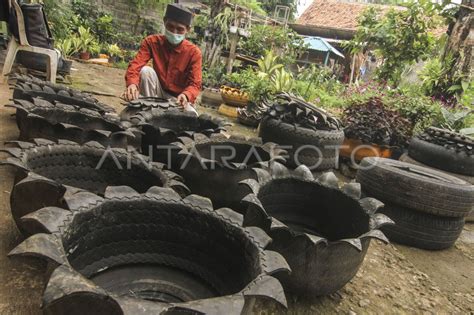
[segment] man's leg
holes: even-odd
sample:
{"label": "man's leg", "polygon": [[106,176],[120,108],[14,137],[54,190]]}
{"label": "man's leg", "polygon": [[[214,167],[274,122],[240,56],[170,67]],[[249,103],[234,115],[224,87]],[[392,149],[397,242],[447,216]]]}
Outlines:
{"label": "man's leg", "polygon": [[142,68],[140,74],[140,78],[139,91],[141,96],[146,97],[156,97],[160,98],[169,99],[171,96],[162,89],[160,82],[156,73],[154,69],[148,66]]}
{"label": "man's leg", "polygon": [[[154,69],[148,66],[142,68],[140,75],[140,82],[139,91],[141,96],[146,97],[156,97],[166,99],[170,99],[174,97],[162,89],[160,82],[156,73]],[[186,111],[192,112],[197,115],[199,115],[195,108],[189,104],[183,109]]]}

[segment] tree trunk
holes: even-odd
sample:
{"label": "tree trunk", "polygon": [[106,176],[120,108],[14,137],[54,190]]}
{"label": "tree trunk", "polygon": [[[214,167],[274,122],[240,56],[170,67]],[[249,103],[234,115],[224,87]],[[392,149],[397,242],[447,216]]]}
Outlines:
{"label": "tree trunk", "polygon": [[206,65],[211,66],[215,64],[216,58],[216,54],[218,53],[220,54],[219,31],[221,31],[216,29],[212,23],[214,19],[225,7],[227,0],[212,0],[210,5],[211,7],[211,12],[209,20],[210,21],[209,25],[207,29],[211,36],[207,37],[212,39],[206,43],[205,55],[204,56],[204,61]]}
{"label": "tree trunk", "polygon": [[456,75],[473,76],[474,50],[473,48],[474,44],[474,33],[472,30],[474,27],[474,4],[468,4],[469,0],[463,0],[456,20],[457,21],[450,25],[449,30],[450,35],[446,47],[443,58],[446,59],[450,54],[454,61],[451,69],[449,75],[453,84],[456,79]]}

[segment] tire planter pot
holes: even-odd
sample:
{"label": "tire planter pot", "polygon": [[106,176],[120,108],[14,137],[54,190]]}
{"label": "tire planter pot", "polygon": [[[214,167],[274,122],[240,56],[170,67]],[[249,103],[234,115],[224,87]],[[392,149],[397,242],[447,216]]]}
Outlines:
{"label": "tire planter pot", "polygon": [[408,154],[412,158],[429,166],[445,171],[462,175],[474,176],[474,140],[460,134],[437,128],[430,128],[425,133],[413,138],[410,142]]}
{"label": "tire planter pot", "polygon": [[24,100],[15,100],[14,104],[5,106],[15,108],[17,124],[20,131],[19,139],[27,141],[36,138],[42,138],[52,140],[63,139],[81,143],[85,143],[91,141],[96,141],[106,146],[119,147],[125,148],[129,145],[138,146],[135,134],[139,134],[139,130],[135,128],[126,128],[115,114],[106,113],[102,114],[96,111],[60,103],[54,104],[39,98],[34,98],[32,102]]}
{"label": "tire planter pot", "polygon": [[236,107],[245,107],[248,105],[249,99],[248,94],[238,89],[226,86],[222,86],[220,90],[222,98],[225,104]]}
{"label": "tire planter pot", "polygon": [[[280,102],[270,107],[260,123],[259,132],[259,136],[266,142],[274,142],[284,147],[288,152],[289,157],[287,164],[290,167],[295,168],[301,165],[305,165],[316,171],[322,171],[337,167],[339,156],[339,146],[343,143],[344,137],[344,133],[337,119],[331,117],[315,107],[289,95],[284,94],[279,97]],[[323,124],[327,130],[319,130],[315,122],[325,121]]]}
{"label": "tire planter pot", "polygon": [[223,101],[221,93],[219,89],[205,88],[207,89],[204,89],[201,95],[201,105],[204,106],[217,107],[223,103],[225,101]]}
{"label": "tire planter pot", "polygon": [[146,98],[142,98],[126,103],[126,107],[120,114],[121,120],[126,121],[130,121],[132,117],[139,113],[139,112],[146,111],[153,109],[159,109],[166,110],[170,108],[178,108],[176,103],[176,99],[165,99],[153,97],[148,97]]}
{"label": "tire planter pot", "polygon": [[439,171],[399,161],[380,158],[366,158],[361,162],[357,177],[357,181],[361,183],[363,192],[367,195],[388,203],[433,215],[444,217],[465,217],[473,210],[474,200],[474,186],[458,178]]}
{"label": "tire planter pot", "polygon": [[390,158],[392,155],[392,149],[387,146],[381,146],[374,144],[366,144],[359,140],[355,139],[345,139],[342,146],[340,150],[340,156],[343,157],[353,159],[358,162],[367,157],[373,157]]}
{"label": "tire planter pot", "polygon": [[106,148],[96,142],[92,142],[81,145],[70,141],[60,140],[56,143],[45,139],[35,139],[34,143],[24,142],[12,142],[16,147],[6,148],[2,150],[13,156],[0,164],[13,166],[17,171],[14,186],[11,193],[11,207],[12,215],[18,227],[26,234],[37,232],[23,225],[20,219],[25,215],[46,206],[69,207],[64,202],[64,197],[78,189],[86,190],[96,194],[103,195],[107,187],[113,185],[127,185],[140,192],[146,192],[151,186],[158,186],[175,189],[183,195],[187,194],[188,190],[177,174],[164,169],[162,164],[149,161],[146,157],[135,152],[117,148]]}
{"label": "tire planter pot", "polygon": [[385,204],[385,206],[380,212],[385,214],[391,218],[395,223],[395,225],[382,227],[383,232],[388,237],[390,241],[418,248],[430,250],[440,250],[452,247],[462,232],[465,222],[464,217],[442,217],[425,213],[410,209],[390,204]]}
{"label": "tire planter pot", "polygon": [[[218,134],[226,128],[229,124],[225,121],[219,118],[215,118],[209,115],[205,114],[198,116],[191,112],[184,112],[177,108],[159,109],[154,109],[143,111],[132,117],[132,121],[142,132],[141,142],[142,144],[142,153],[157,161],[164,163],[169,167],[173,169],[177,167],[177,153],[180,149],[169,144],[179,141],[179,137],[188,137],[192,139],[195,133],[200,133],[209,136],[213,134]],[[166,148],[160,148],[160,146],[166,146]]]}
{"label": "tire planter pot", "polygon": [[347,184],[340,191],[337,179],[333,173],[326,173],[316,180],[307,166],[300,166],[293,173],[282,165],[275,162],[268,171],[255,169],[258,180],[248,180],[241,182],[252,192],[243,199],[248,206],[244,222],[246,226],[260,226],[274,239],[270,247],[284,256],[292,270],[292,274],[279,277],[286,291],[300,296],[311,297],[331,294],[340,289],[355,276],[363,261],[372,238],[385,242],[389,242],[379,228],[392,222],[387,216],[376,212],[384,205],[374,198],[360,199],[361,194],[360,185],[356,183]]}
{"label": "tire planter pot", "polygon": [[209,137],[202,135],[196,135],[194,141],[188,138],[174,144],[182,149],[179,153],[180,166],[177,171],[184,179],[192,193],[210,198],[216,207],[228,207],[239,212],[245,210],[244,205],[240,202],[247,193],[247,189],[239,184],[240,181],[251,178],[255,178],[254,167],[266,167],[275,161],[284,161],[283,152],[273,143],[264,143],[259,139],[250,139],[235,137],[228,138],[223,135],[213,135]]}
{"label": "tire planter pot", "polygon": [[12,76],[11,79],[16,81],[13,94],[13,99],[20,99],[27,100],[32,102],[34,97],[40,97],[52,103],[58,102],[69,105],[74,105],[85,108],[101,112],[101,113],[110,112],[115,112],[115,110],[110,106],[100,102],[86,93],[60,85],[40,80],[39,79],[27,76]]}
{"label": "tire planter pot", "polygon": [[240,107],[237,111],[238,115],[237,119],[240,124],[251,127],[256,128],[259,126],[262,116],[254,113],[250,113],[247,109],[241,108]]}
{"label": "tire planter pot", "polygon": [[[242,228],[242,217],[229,209],[214,210],[208,199],[192,195],[183,199],[172,190],[155,186],[142,195],[126,186],[107,188],[104,198],[88,193],[79,193],[72,197],[76,206],[69,210],[57,208],[44,208],[26,217],[46,227],[50,234],[35,234],[10,252],[11,256],[35,256],[48,260],[53,270],[44,291],[42,305],[45,314],[160,314],[242,314],[246,303],[255,299],[270,299],[286,307],[286,301],[282,286],[273,275],[289,271],[288,265],[280,254],[265,250],[271,239],[259,228]],[[50,214],[52,209],[61,219],[51,219]]]}

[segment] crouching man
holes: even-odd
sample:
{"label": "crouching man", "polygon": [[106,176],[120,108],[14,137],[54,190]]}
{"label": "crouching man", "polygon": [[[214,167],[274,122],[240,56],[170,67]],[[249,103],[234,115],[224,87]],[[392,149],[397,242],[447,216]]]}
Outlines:
{"label": "crouching man", "polygon": [[[127,88],[123,96],[129,101],[142,97],[177,98],[178,103],[186,110],[195,112],[194,103],[201,89],[202,79],[202,55],[200,49],[184,38],[191,28],[193,13],[178,4],[169,4],[167,8],[164,19],[165,35],[152,35],[145,38],[136,57],[130,63],[126,75],[126,84]],[[153,67],[146,66],[151,59],[153,60]]]}

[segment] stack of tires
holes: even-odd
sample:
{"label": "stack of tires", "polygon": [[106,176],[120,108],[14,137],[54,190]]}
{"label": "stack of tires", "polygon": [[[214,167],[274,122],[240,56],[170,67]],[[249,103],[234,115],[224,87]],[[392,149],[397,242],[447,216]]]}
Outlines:
{"label": "stack of tires", "polygon": [[438,250],[451,247],[456,241],[463,229],[466,217],[473,208],[474,202],[474,186],[467,182],[445,173],[428,168],[393,160],[378,158],[365,158],[362,162],[356,178],[361,183],[363,194],[380,200],[386,205],[380,212],[385,214],[394,221],[395,225],[381,228],[391,241],[423,249]]}
{"label": "stack of tires", "polygon": [[287,166],[295,168],[301,165],[306,165],[313,171],[322,171],[331,169],[337,167],[339,158],[339,148],[342,144],[344,140],[344,132],[339,121],[322,110],[295,97],[285,94],[278,95],[277,101],[264,115],[259,128],[259,136],[266,142],[274,142],[284,147],[288,152],[288,157]]}
{"label": "stack of tires", "polygon": [[[464,135],[439,128],[431,127],[421,134],[413,138],[410,142],[408,153],[402,156],[400,160],[405,162],[433,168],[443,171],[462,179],[474,185],[474,140]],[[467,217],[467,221],[474,221],[474,212],[470,212],[472,213]]]}

